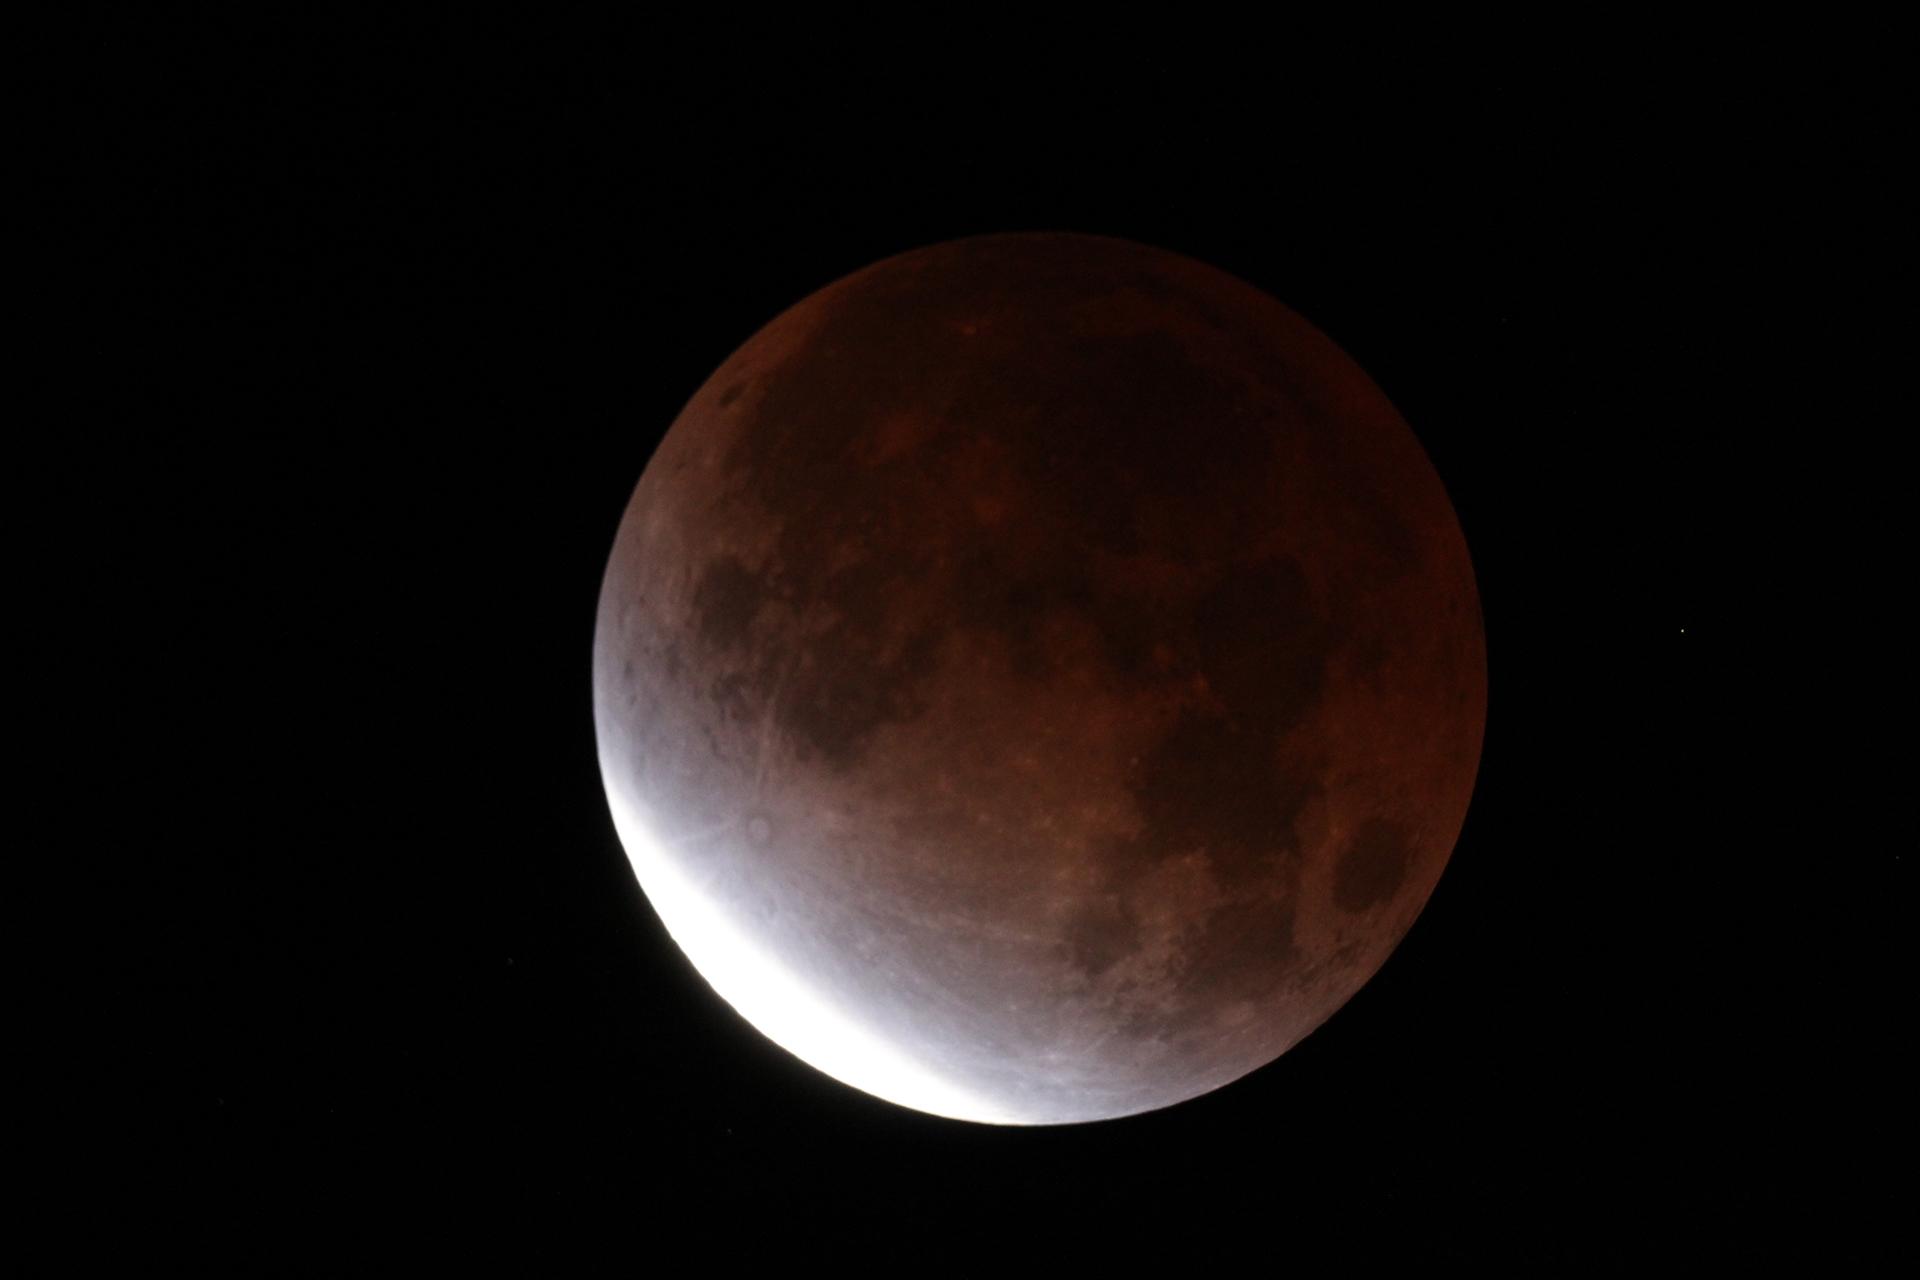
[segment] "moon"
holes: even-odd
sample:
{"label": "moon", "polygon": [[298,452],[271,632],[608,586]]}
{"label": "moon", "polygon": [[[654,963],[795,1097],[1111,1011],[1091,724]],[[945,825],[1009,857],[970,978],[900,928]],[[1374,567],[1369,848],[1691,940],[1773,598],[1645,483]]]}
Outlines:
{"label": "moon", "polygon": [[1314,326],[1250,285],[1185,257],[1119,239],[1055,234],[974,237],[894,256],[829,285],[776,318],[735,352],[691,398],[644,471],[618,531],[599,600],[592,668],[598,754],[614,823],[649,901],[702,976],[758,1029],[821,1071],[884,1099],[946,1117],[1005,1124],[1079,1123],[1160,1109],[1218,1088],[1273,1060],[1318,1027],[1378,970],[1427,902],[1458,838],[1478,767],[1487,704],[1484,631],[1468,548],[1443,486],[1412,431],[1365,373]]}

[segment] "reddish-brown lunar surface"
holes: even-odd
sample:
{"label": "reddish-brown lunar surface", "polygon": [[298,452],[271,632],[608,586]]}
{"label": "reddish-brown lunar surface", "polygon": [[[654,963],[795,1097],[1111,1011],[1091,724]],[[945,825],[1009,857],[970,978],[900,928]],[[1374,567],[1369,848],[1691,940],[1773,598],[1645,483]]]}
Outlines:
{"label": "reddish-brown lunar surface", "polygon": [[1310,324],[1249,285],[1186,258],[1117,240],[1071,235],[1004,235],[952,242],[885,260],[807,297],[741,346],[690,400],[644,473],[618,532],[598,608],[593,687],[600,759],[614,818],[645,892],[697,967],[751,1022],[810,1063],[871,1093],[939,1114],[1015,1124],[1087,1121],[1161,1108],[1221,1086],[1275,1058],[1323,1022],[1379,968],[1428,900],[1463,824],[1482,746],[1486,679],[1482,618],[1467,548],[1442,484],[1407,425],[1365,373]]}

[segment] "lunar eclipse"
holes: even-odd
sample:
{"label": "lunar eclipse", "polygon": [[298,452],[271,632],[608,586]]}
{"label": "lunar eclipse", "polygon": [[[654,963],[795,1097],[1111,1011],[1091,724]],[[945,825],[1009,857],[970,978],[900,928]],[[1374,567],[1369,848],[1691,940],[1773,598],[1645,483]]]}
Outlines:
{"label": "lunar eclipse", "polygon": [[829,1075],[901,1105],[972,1121],[1047,1125],[1120,1117],[1192,1099],[1272,1061],[1323,1022],[1379,969],[1428,901],[1462,827],[1478,766],[1486,706],[1485,645],[1471,559],[1445,490],[1412,431],[1366,374],[1315,327],[1248,284],[1187,258],[1124,241],[1077,235],[1000,235],[951,242],[884,260],[808,296],[747,341],[693,395],[644,472],[621,524],[602,585],[592,662],[600,768],[618,831],[647,897],[703,977],[762,1032]]}

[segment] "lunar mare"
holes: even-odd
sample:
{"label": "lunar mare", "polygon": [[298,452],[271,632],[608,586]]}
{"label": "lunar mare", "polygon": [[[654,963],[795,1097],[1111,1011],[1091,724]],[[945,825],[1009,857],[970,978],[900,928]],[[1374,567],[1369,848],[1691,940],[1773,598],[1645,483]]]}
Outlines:
{"label": "lunar mare", "polygon": [[927,1112],[997,1123],[1066,1123],[1135,1114],[1211,1091],[1274,1059],[1320,1024],[1376,972],[1426,903],[1458,837],[1477,771],[1486,700],[1484,639],[1470,559],[1445,490],[1409,428],[1366,374],[1307,322],[1247,284],[1183,257],[1109,238],[1037,234],[967,239],[890,258],[825,288],[778,317],[731,356],[683,409],[640,480],[616,537],[601,593],[593,659],[597,748],[617,827],[647,896],[703,976],[758,1028],[805,1060],[855,1087]]}

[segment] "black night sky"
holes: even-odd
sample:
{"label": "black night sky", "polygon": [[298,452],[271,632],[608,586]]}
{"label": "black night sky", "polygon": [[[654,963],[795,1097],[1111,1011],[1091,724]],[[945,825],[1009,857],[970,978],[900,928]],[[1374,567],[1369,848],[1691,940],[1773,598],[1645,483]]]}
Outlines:
{"label": "black night sky", "polygon": [[[1785,38],[1738,49],[1681,40],[1668,53],[1497,54],[1472,34],[1255,50],[1230,37],[1051,44],[979,36],[936,65],[911,41],[876,71],[846,33],[499,32],[424,54],[331,61],[275,38],[100,115],[77,233],[94,245],[75,325],[73,550],[88,566],[73,650],[95,675],[74,714],[120,727],[93,770],[132,772],[111,803],[67,810],[81,862],[126,891],[96,890],[104,944],[83,960],[89,1027],[114,1047],[83,1074],[106,1126],[75,1197],[174,1197],[152,1256],[240,1252],[349,1272],[400,1250],[457,1260],[532,1239],[638,1270],[692,1247],[716,1269],[762,1258],[987,1273],[1046,1258],[1367,1259],[1384,1253],[1574,1261],[1618,1250],[1868,1247],[1905,1200],[1874,1172],[1905,1132],[1897,1039],[1911,916],[1910,826],[1876,816],[1896,782],[1891,626],[1895,494],[1884,442],[1907,419],[1867,403],[1866,370],[1905,355],[1858,263],[1888,251],[1875,85]],[[1200,258],[1274,294],[1344,346],[1399,405],[1448,487],[1475,557],[1489,637],[1490,723],[1473,810],[1439,891],[1385,970],[1300,1048],[1231,1087],[1163,1113],[1091,1126],[1005,1131],[922,1117],[845,1089],[767,1043],[704,986],[649,911],[614,837],[595,763],[588,662],[599,579],[626,497],[679,406],[732,349],[799,297],[884,255],[971,233],[1071,229],[1126,237]],[[108,833],[138,810],[139,854]]]}

